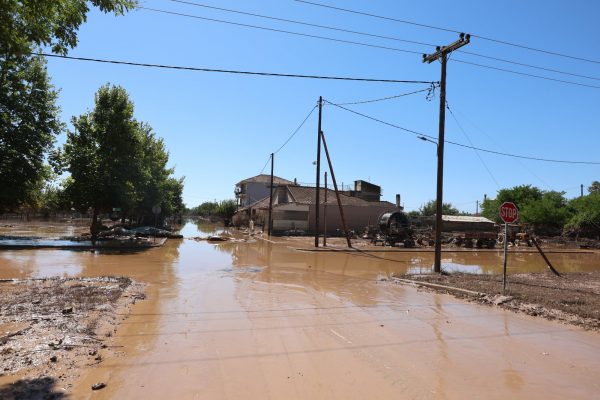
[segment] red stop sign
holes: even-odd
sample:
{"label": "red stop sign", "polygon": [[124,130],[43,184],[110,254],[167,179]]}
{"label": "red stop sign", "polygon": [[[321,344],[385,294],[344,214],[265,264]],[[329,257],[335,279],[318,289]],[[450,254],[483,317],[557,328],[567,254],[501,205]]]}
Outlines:
{"label": "red stop sign", "polygon": [[518,208],[514,203],[510,202],[504,202],[500,207],[499,212],[500,210],[500,217],[505,223],[509,224],[515,222],[518,218]]}

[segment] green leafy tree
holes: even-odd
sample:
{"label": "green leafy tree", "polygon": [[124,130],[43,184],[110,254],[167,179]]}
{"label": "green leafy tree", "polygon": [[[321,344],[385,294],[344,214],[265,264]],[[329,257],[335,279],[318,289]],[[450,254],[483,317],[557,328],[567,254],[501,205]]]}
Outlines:
{"label": "green leafy tree", "polygon": [[591,192],[589,195],[576,198],[570,201],[570,205],[574,211],[572,216],[566,225],[567,228],[576,230],[584,236],[597,237],[600,235],[600,192]]}
{"label": "green leafy tree", "polygon": [[5,56],[0,55],[0,188],[0,211],[17,208],[25,202],[33,189],[40,186],[40,180],[44,175],[44,158],[53,145],[55,138],[64,128],[58,117],[59,109],[56,105],[57,92],[49,82],[45,61],[40,57],[21,57],[20,63],[5,63]]}
{"label": "green leafy tree", "polygon": [[[431,200],[422,206],[419,211],[422,216],[432,216],[436,214],[437,201]],[[451,203],[442,203],[442,215],[459,215],[460,212],[457,208],[453,207]]]}
{"label": "green leafy tree", "polygon": [[593,181],[591,185],[588,187],[588,191],[590,194],[593,193],[600,193],[600,182],[598,181]]}
{"label": "green leafy tree", "polygon": [[192,213],[195,215],[203,216],[207,216],[216,215],[218,204],[215,200],[215,202],[207,201],[209,202],[204,202],[202,203],[198,206],[192,209]]}
{"label": "green leafy tree", "polygon": [[224,200],[220,202],[219,203],[216,211],[217,215],[223,218],[230,219],[231,219],[234,214],[236,211],[237,206],[236,205],[236,201],[232,199],[228,199],[230,200]]}
{"label": "green leafy tree", "polygon": [[50,46],[55,53],[66,54],[69,48],[75,47],[77,43],[77,31],[81,24],[85,22],[90,8],[90,4],[107,13],[111,12],[120,15],[136,6],[137,1],[133,0],[43,0],[1,0],[0,5],[0,54],[20,56],[28,54],[36,46]]}
{"label": "green leafy tree", "polygon": [[520,213],[522,222],[532,225],[538,234],[553,235],[560,234],[564,226],[573,214],[564,196],[564,192],[549,191],[543,193],[541,199],[531,201],[524,203],[520,210]]}
{"label": "green leafy tree", "polygon": [[100,88],[95,96],[95,109],[71,120],[75,130],[68,132],[63,158],[72,179],[67,189],[68,194],[77,209],[94,208],[94,214],[116,207],[124,209],[133,209],[141,198],[138,188],[138,182],[143,180],[142,164],[143,160],[142,143],[143,138],[138,122],[133,118],[134,107],[123,87],[105,85]]}
{"label": "green leafy tree", "polygon": [[501,204],[508,201],[515,203],[520,210],[528,203],[542,199],[543,193],[539,188],[528,185],[522,185],[511,188],[499,190],[495,199],[487,199],[482,202],[482,216],[494,221],[501,223],[499,216],[499,208]]}
{"label": "green leafy tree", "polygon": [[482,205],[482,215],[499,223],[503,223],[499,217],[499,208],[501,204],[507,201],[515,203],[519,209],[519,223],[528,224],[539,234],[559,234],[563,227],[573,217],[573,211],[568,202],[564,196],[565,192],[547,191],[543,191],[536,187],[529,185],[522,185],[511,188],[499,190],[495,199],[486,199]]}
{"label": "green leafy tree", "polygon": [[136,206],[136,210],[141,217],[145,217],[151,215],[153,205],[159,205],[162,211],[162,215],[170,215],[181,212],[184,207],[182,197],[184,178],[177,179],[171,176],[174,172],[174,168],[168,168],[169,155],[166,149],[162,138],[157,138],[150,126],[146,124],[141,124],[140,129],[142,134],[141,138],[142,154],[141,166],[142,170],[141,178],[137,183],[137,190],[141,195],[141,199]]}
{"label": "green leafy tree", "polygon": [[177,179],[171,176],[175,170],[167,167],[169,158],[162,139],[157,139],[149,125],[137,121],[134,117],[134,106],[125,90],[118,86],[105,85],[100,88],[95,97],[95,109],[72,119],[74,130],[69,132],[62,152],[55,157],[71,175],[66,188],[66,194],[76,208],[84,210],[91,207],[94,212],[92,231],[98,214],[116,208],[138,216],[140,220],[151,215],[153,206],[157,205],[161,207],[163,216],[179,212],[183,207],[182,195],[183,187],[183,178]]}
{"label": "green leafy tree", "polygon": [[55,53],[64,54],[77,44],[77,30],[85,20],[91,4],[102,11],[122,14],[135,6],[136,0],[0,0],[0,188],[0,211],[22,206],[33,189],[40,188],[40,178],[43,174],[44,159],[56,136],[63,128],[58,118],[57,93],[49,82],[45,62],[42,58],[30,55],[40,46],[50,46]]}

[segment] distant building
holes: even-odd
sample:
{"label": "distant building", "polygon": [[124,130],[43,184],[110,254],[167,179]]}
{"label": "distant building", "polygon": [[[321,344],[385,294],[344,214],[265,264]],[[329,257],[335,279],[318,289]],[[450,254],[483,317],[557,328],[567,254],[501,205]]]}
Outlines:
{"label": "distant building", "polygon": [[[269,196],[270,175],[262,174],[249,178],[245,179],[237,183],[234,192],[236,197],[237,203],[239,207],[246,207]],[[274,175],[273,180],[274,191],[280,185],[290,185],[294,183],[292,182]]]}
{"label": "distant building", "polygon": [[[315,232],[316,194],[315,187],[280,184],[273,196],[273,234],[285,234],[286,232],[311,234]],[[360,232],[367,226],[376,225],[379,216],[385,212],[400,210],[395,204],[385,201],[368,201],[358,197],[351,196],[345,193],[340,193],[340,201],[342,205],[348,230]],[[320,232],[333,235],[343,233],[343,228],[336,196],[334,190],[320,188]],[[264,225],[268,224],[269,196],[240,209],[234,218],[234,223],[241,225],[246,225],[250,218],[259,225]]]}
{"label": "distant building", "polygon": [[382,194],[381,187],[377,185],[361,180],[356,180],[354,183],[354,190],[349,190],[345,192],[347,194],[353,197],[357,197],[367,201],[375,202],[379,202]]}

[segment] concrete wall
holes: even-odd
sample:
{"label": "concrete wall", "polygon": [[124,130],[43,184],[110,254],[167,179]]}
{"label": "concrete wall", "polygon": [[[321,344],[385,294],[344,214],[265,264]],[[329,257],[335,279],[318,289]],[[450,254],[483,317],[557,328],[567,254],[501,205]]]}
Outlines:
{"label": "concrete wall", "polygon": [[[242,201],[241,207],[253,204],[257,201],[261,200],[270,195],[269,186],[269,182],[265,183],[255,182],[245,183],[245,197]],[[278,186],[274,184],[275,187]],[[276,191],[276,188],[273,190]]]}
{"label": "concrete wall", "polygon": [[289,230],[301,230],[308,233],[309,227],[308,225],[309,205],[300,205],[293,203],[288,203],[274,206],[273,211],[273,231],[276,233],[282,233]]}
{"label": "concrete wall", "polygon": [[[343,208],[348,230],[353,230],[358,233],[363,231],[368,225],[376,225],[380,215],[385,212],[394,211],[398,210],[395,206],[385,205],[373,204],[366,206],[344,206]],[[328,204],[326,217],[327,233],[332,234],[343,231],[339,209],[337,204]],[[310,204],[309,211],[309,232],[315,232],[315,213],[316,207]],[[325,206],[320,205],[320,232],[323,233],[325,225],[324,210]]]}

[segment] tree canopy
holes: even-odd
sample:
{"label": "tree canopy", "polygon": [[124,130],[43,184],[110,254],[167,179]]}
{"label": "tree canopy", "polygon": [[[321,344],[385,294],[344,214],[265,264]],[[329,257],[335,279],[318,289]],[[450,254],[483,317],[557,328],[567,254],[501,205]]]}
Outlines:
{"label": "tree canopy", "polygon": [[191,209],[190,212],[192,214],[206,217],[211,216],[215,216],[223,218],[231,218],[236,210],[236,201],[233,199],[229,199],[216,202],[218,201],[210,201],[201,203],[200,205]]}
{"label": "tree canopy", "polygon": [[77,31],[81,24],[86,21],[90,3],[104,12],[112,12],[119,15],[135,7],[137,0],[29,0],[25,1],[13,0],[1,0],[0,5],[0,54],[18,56],[29,54],[33,48],[41,46],[50,46],[53,52],[60,54],[66,54],[69,48],[75,47],[77,43]]}
{"label": "tree canopy", "polygon": [[64,128],[59,119],[59,108],[55,105],[58,93],[50,83],[47,73],[45,60],[40,57],[21,57],[20,63],[7,63],[4,55],[0,55],[0,188],[0,210],[15,209],[25,201],[30,191],[38,184],[44,173],[43,168],[45,155],[52,148],[55,138]]}
{"label": "tree canopy", "polygon": [[77,44],[77,30],[85,20],[91,4],[104,12],[122,14],[135,6],[136,0],[27,0],[0,0],[0,184],[2,188],[0,195],[0,211],[14,209],[24,205],[27,200],[31,206],[32,191],[42,188],[45,158],[52,146],[55,138],[64,128],[58,117],[59,110],[56,104],[58,93],[49,82],[44,58],[30,54],[42,46],[50,46],[55,53],[64,54]]}
{"label": "tree canopy", "polygon": [[162,139],[157,139],[150,126],[134,119],[134,106],[124,88],[117,86],[105,85],[100,88],[95,97],[95,106],[93,110],[72,119],[74,130],[69,132],[61,154],[57,157],[71,175],[66,187],[67,196],[79,210],[90,207],[97,211],[110,211],[114,208],[119,208],[126,212],[140,216],[151,213],[152,206],[159,205],[165,215],[180,211],[183,206],[182,200],[183,180],[172,177],[174,170],[167,167],[169,158]]}
{"label": "tree canopy", "polygon": [[[436,200],[430,200],[422,206],[419,210],[420,215],[425,216],[432,216],[436,214],[436,210],[437,204]],[[456,208],[450,203],[442,203],[442,215],[457,215],[461,212]]]}
{"label": "tree canopy", "polygon": [[545,191],[530,185],[523,185],[499,190],[495,199],[486,199],[482,205],[482,215],[501,224],[499,216],[499,206],[506,201],[513,201],[519,209],[519,222],[531,226],[537,234],[554,235],[562,233],[565,228],[587,236],[597,236],[600,232],[600,191],[593,190],[598,182],[593,182],[589,189],[590,194],[569,200],[565,198],[565,192]]}

